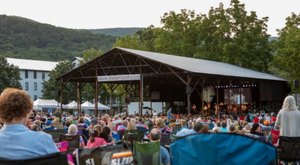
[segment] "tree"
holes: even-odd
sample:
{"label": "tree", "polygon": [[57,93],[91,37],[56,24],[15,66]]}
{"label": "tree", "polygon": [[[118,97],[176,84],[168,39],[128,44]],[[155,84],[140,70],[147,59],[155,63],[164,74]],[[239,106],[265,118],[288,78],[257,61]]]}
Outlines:
{"label": "tree", "polygon": [[153,26],[137,32],[135,36],[118,39],[115,45],[124,47],[178,55],[225,62],[260,71],[268,71],[268,64],[271,60],[271,50],[268,38],[266,21],[268,21],[267,17],[258,20],[256,13],[252,11],[249,15],[245,9],[245,5],[241,4],[239,0],[232,0],[229,8],[225,9],[222,3],[216,8],[211,8],[208,14],[197,14],[193,11],[183,9],[179,14],[172,11],[165,13],[161,20],[162,26],[161,28],[154,28]]}
{"label": "tree", "polygon": [[5,57],[0,57],[0,91],[3,91],[6,87],[10,87],[21,88],[20,79],[21,81],[20,75],[19,68],[13,65],[8,63]]}
{"label": "tree", "polygon": [[97,50],[93,48],[89,48],[91,49],[84,50],[83,53],[83,63],[84,63],[93,59],[103,54],[104,53],[100,50]]}
{"label": "tree", "polygon": [[291,16],[287,17],[285,27],[278,31],[279,36],[278,40],[274,42],[275,53],[274,54],[274,60],[272,64],[280,70],[283,74],[287,78],[291,80],[300,80],[300,67],[299,63],[300,59],[300,46],[299,48],[300,42],[300,14],[296,15],[295,13],[292,13]]}
{"label": "tree", "polygon": [[60,91],[60,84],[56,79],[65,73],[72,70],[74,66],[73,65],[70,61],[60,61],[56,66],[50,73],[49,71],[49,80],[43,82],[43,85],[44,87],[42,91],[43,93],[43,98],[46,99],[54,99],[58,101],[60,101],[60,97],[58,96],[62,95],[62,103],[65,104],[69,102],[71,100],[76,100],[76,89],[75,85],[71,83],[67,84],[64,85],[63,90],[64,91]]}
{"label": "tree", "polygon": [[267,27],[266,23],[268,20],[267,16],[261,19],[258,19],[256,13],[252,10],[249,15],[245,9],[245,5],[240,3],[239,0],[232,0],[229,8],[225,9],[222,3],[216,8],[211,8],[208,14],[200,16],[199,31],[197,51],[196,57],[201,58],[225,62],[260,71],[268,71],[268,65],[271,60],[271,48],[268,40],[269,36],[267,33]]}

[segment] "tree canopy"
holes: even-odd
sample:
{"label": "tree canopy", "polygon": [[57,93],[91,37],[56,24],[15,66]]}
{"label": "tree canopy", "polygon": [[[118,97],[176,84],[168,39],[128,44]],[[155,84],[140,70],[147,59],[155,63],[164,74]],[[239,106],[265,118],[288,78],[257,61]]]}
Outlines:
{"label": "tree canopy", "polygon": [[63,91],[60,91],[60,83],[55,79],[73,69],[73,64],[70,62],[72,61],[60,61],[53,70],[49,72],[49,80],[45,81],[44,79],[43,86],[44,86],[42,91],[43,93],[43,98],[46,99],[54,99],[58,101],[60,101],[60,97],[58,96],[62,95],[63,97],[62,103],[65,104],[69,102],[71,100],[76,100],[76,90],[75,85],[70,83],[65,85],[63,88]]}
{"label": "tree canopy", "polygon": [[248,13],[245,9],[245,5],[241,4],[239,0],[232,0],[229,8],[225,9],[221,2],[217,8],[211,8],[208,14],[196,14],[194,11],[182,9],[180,13],[176,13],[172,11],[164,14],[161,20],[162,26],[161,28],[156,28],[152,26],[142,30],[138,31],[135,35],[117,39],[115,46],[131,48],[152,51],[189,57],[199,58],[225,62],[256,70],[261,71],[268,71],[268,64],[271,60],[271,48],[268,40],[269,36],[267,33],[267,24],[268,18],[266,17],[259,19],[254,11]]}
{"label": "tree canopy", "polygon": [[58,61],[71,59],[76,56],[81,56],[83,51],[90,48],[99,49],[106,51],[110,49],[115,41],[116,37],[93,33],[87,30],[79,30],[56,27],[51,25],[46,24],[42,24],[31,20],[19,17],[12,16],[0,15],[0,56],[29,59],[44,60]]}
{"label": "tree canopy", "polygon": [[274,43],[274,59],[273,64],[282,74],[282,75],[291,80],[300,80],[300,67],[299,63],[300,59],[300,46],[299,48],[300,42],[300,14],[297,14],[293,13],[288,17],[286,18],[286,22],[285,27],[278,31],[279,37]]}
{"label": "tree canopy", "polygon": [[19,68],[13,65],[8,63],[5,57],[0,57],[0,92],[4,90],[5,88],[10,87],[21,88],[20,79],[21,81],[19,70]]}

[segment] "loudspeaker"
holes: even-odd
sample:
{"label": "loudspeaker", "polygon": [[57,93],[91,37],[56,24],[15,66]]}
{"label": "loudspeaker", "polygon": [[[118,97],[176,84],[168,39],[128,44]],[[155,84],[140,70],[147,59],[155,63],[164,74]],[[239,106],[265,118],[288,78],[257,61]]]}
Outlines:
{"label": "loudspeaker", "polygon": [[186,94],[189,94],[189,96],[192,92],[192,88],[189,86],[187,86],[186,89]]}

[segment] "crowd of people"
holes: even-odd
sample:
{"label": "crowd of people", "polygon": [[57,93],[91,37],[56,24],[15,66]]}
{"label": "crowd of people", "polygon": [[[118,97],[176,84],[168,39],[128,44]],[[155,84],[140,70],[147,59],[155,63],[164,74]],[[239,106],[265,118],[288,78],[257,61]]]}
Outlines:
{"label": "crowd of people", "polygon": [[[157,114],[153,116],[147,114],[142,117],[136,116],[116,115],[112,117],[107,114],[97,117],[92,116],[87,114],[79,116],[75,116],[69,113],[58,110],[51,115],[47,113],[32,111],[33,105],[30,97],[22,90],[11,88],[7,88],[2,93],[0,97],[0,120],[1,124],[0,135],[0,141],[2,148],[0,151],[0,158],[11,159],[26,159],[54,153],[59,151],[50,135],[47,134],[43,131],[50,130],[65,130],[67,135],[80,135],[80,148],[92,148],[115,143],[124,139],[124,131],[129,130],[145,130],[145,139],[149,139],[152,141],[159,141],[162,134],[171,134],[175,137],[179,137],[199,133],[218,133],[222,132],[229,133],[246,135],[268,143],[276,145],[277,143],[271,132],[273,130],[279,130],[281,136],[300,136],[300,113],[292,96],[288,96],[284,101],[282,109],[277,114],[264,112],[243,114],[237,117],[224,114],[219,119],[208,116],[204,117],[200,115],[173,114],[169,111],[166,116]],[[170,164],[170,155],[167,149],[161,146],[161,162],[166,165]],[[69,164],[73,164],[72,155],[69,159]]]}

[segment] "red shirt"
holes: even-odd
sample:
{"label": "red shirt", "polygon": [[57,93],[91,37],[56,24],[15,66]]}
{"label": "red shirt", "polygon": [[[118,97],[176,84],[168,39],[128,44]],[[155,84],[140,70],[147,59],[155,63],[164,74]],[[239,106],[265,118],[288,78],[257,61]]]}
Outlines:
{"label": "red shirt", "polygon": [[255,118],[254,116],[253,123],[259,123],[259,119],[257,116]]}
{"label": "red shirt", "polygon": [[276,117],[274,116],[271,117],[271,122],[274,123],[276,122]]}
{"label": "red shirt", "polygon": [[94,141],[95,142],[92,142],[89,140],[86,147],[90,149],[93,148],[101,146],[107,144],[107,143],[103,138],[97,137],[96,137]]}

